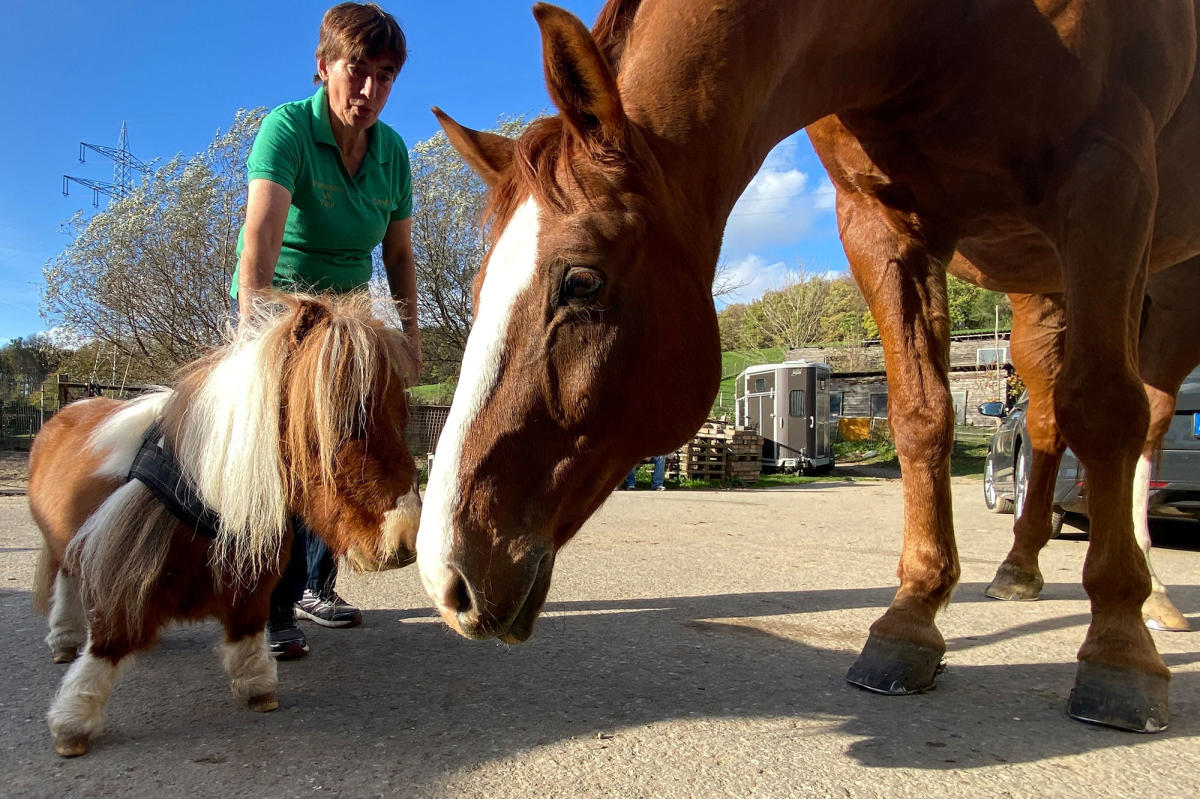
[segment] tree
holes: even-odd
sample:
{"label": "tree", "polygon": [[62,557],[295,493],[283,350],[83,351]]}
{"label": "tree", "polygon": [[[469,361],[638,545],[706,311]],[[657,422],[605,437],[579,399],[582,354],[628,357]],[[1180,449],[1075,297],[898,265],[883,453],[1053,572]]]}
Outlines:
{"label": "tree", "polygon": [[22,399],[36,392],[46,378],[58,369],[67,354],[53,344],[49,336],[40,334],[27,338],[16,338],[0,349],[0,400],[10,401]]}
{"label": "tree", "polygon": [[[412,235],[417,277],[417,316],[422,331],[423,369],[422,382],[440,382],[457,375],[472,320],[472,284],[486,253],[486,243],[481,225],[487,187],[470,169],[453,148],[442,132],[412,147],[413,211]],[[502,118],[491,132],[513,138],[529,124],[524,117]],[[377,260],[375,291],[384,284],[381,262]]]}
{"label": "tree", "polygon": [[153,172],[143,185],[87,220],[79,213],[66,225],[72,243],[44,267],[43,317],[60,322],[81,335],[115,348],[120,360],[137,363],[134,371],[161,379],[220,341],[229,319],[228,289],[236,261],[237,234],[243,221],[246,196],[244,162],[266,110],[238,111],[230,128],[217,134],[207,150],[189,159],[177,156]]}
{"label": "tree", "polygon": [[831,281],[821,276],[810,275],[801,269],[793,274],[787,285],[777,290],[766,292],[761,299],[747,307],[743,323],[743,348],[779,347],[793,348],[819,340],[823,320],[831,292]]}
{"label": "tree", "polygon": [[717,317],[722,351],[729,351],[741,347],[744,339],[744,322],[748,306],[743,303],[737,303],[728,306],[719,312]]}
{"label": "tree", "polygon": [[1012,315],[1011,306],[1007,296],[1000,292],[987,290],[957,278],[952,275],[947,275],[948,303],[952,330],[973,330],[993,327],[995,323],[997,306],[1000,310],[1000,326],[1007,328],[1011,326]]}

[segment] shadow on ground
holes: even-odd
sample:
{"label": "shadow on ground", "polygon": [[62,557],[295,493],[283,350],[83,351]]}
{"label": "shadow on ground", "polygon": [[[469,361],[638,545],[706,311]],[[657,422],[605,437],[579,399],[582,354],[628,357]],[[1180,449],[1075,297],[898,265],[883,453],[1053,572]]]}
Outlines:
{"label": "shadow on ground", "polygon": [[[458,639],[423,609],[369,610],[362,628],[336,631],[307,627],[315,654],[304,660],[281,664],[280,711],[260,716],[235,708],[211,650],[219,631],[213,623],[174,629],[119,682],[112,699],[107,730],[88,758],[65,762],[52,755],[42,716],[63,670],[49,662],[42,620],[32,616],[26,592],[0,593],[11,645],[2,660],[7,676],[5,733],[15,787],[40,785],[42,790],[103,769],[115,769],[132,753],[154,752],[159,766],[137,776],[140,787],[155,779],[189,784],[223,763],[266,763],[263,778],[273,785],[321,767],[369,769],[390,785],[429,785],[442,776],[567,740],[635,734],[639,727],[672,720],[791,718],[806,722],[809,730],[796,729],[798,754],[814,720],[852,737],[848,753],[866,768],[959,769],[1052,758],[1200,733],[1200,674],[1179,674],[1172,684],[1173,726],[1160,736],[1137,736],[1068,721],[1063,709],[1076,667],[1073,661],[964,664],[973,649],[990,645],[1020,645],[1027,656],[1041,637],[1088,621],[1074,612],[1057,615],[1051,598],[1037,620],[1013,623],[991,634],[949,639],[949,667],[935,691],[914,697],[880,697],[848,686],[842,678],[865,637],[865,623],[892,599],[893,588],[858,589],[551,603],[532,641],[515,648]],[[960,586],[954,613],[972,614],[985,586]],[[842,628],[817,623],[809,613],[858,609]],[[1172,594],[1183,608],[1200,606],[1200,588],[1183,586]],[[1047,597],[1081,598],[1078,585],[1050,584]],[[1167,658],[1172,667],[1197,661],[1191,653]]]}

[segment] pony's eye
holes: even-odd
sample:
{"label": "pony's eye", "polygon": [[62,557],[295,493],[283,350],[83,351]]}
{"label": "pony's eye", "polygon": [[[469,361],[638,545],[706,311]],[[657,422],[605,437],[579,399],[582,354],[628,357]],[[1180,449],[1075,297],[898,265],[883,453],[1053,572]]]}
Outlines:
{"label": "pony's eye", "polygon": [[599,294],[604,285],[604,278],[602,274],[594,269],[582,267],[573,267],[568,270],[564,276],[559,294],[560,304],[577,304],[591,300]]}

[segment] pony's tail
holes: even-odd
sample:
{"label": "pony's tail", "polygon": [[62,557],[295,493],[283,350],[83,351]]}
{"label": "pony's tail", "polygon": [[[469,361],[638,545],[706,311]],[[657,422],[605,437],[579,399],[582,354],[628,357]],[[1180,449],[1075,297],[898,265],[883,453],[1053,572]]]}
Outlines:
{"label": "pony's tail", "polygon": [[111,624],[118,619],[124,619],[129,637],[136,637],[150,592],[161,576],[178,522],[140,481],[132,479],[112,494],[82,526],[67,548],[65,562],[70,570],[79,576],[85,606],[97,609],[96,623]]}
{"label": "pony's tail", "polygon": [[59,566],[47,542],[43,541],[36,563],[32,600],[33,610],[42,615],[46,615],[49,611],[51,591]]}

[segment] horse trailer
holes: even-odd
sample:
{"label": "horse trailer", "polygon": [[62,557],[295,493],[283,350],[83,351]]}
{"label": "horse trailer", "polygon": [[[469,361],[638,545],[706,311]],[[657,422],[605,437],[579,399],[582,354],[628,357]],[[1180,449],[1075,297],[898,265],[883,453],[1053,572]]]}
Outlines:
{"label": "horse trailer", "polygon": [[830,368],[827,364],[791,361],[747,367],[738,377],[736,384],[736,426],[757,430],[763,439],[762,465],[766,470],[812,472],[831,470],[834,463],[832,444],[832,420],[830,406]]}

